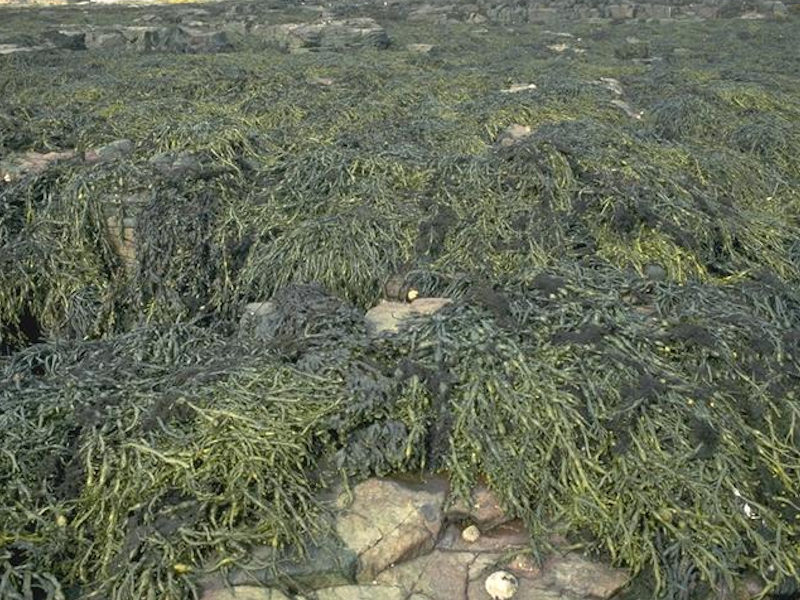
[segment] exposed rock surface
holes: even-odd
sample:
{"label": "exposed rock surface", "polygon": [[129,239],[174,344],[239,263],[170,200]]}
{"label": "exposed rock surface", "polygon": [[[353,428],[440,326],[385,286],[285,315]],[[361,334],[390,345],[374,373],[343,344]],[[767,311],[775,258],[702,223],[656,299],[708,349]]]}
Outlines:
{"label": "exposed rock surface", "polygon": [[76,157],[77,153],[71,149],[64,151],[57,151],[45,153],[29,152],[12,155],[0,160],[0,180],[9,183],[30,174],[37,174],[42,172],[49,166],[57,161],[70,159]]}
{"label": "exposed rock surface", "polygon": [[413,315],[429,315],[434,313],[451,302],[449,298],[417,298],[412,302],[406,303],[385,301],[369,310],[366,314],[367,326],[373,334],[398,332],[401,320]]}
{"label": "exposed rock surface", "polygon": [[446,483],[434,478],[416,490],[387,479],[370,479],[356,486],[353,491],[352,502],[347,503],[342,495],[339,500],[340,511],[336,520],[336,531],[346,546],[357,554],[359,563],[356,578],[360,582],[369,582],[387,568],[431,551],[434,546],[443,525],[443,507],[447,491]]}
{"label": "exposed rock surface", "polygon": [[255,35],[261,35],[288,52],[353,49],[358,48],[386,48],[389,44],[389,39],[385,29],[371,18],[355,18],[346,20],[330,20],[314,23],[295,23],[267,26],[255,26],[250,31]]}
{"label": "exposed rock surface", "polygon": [[290,600],[290,598],[278,590],[261,587],[251,586],[237,586],[234,588],[227,588],[223,587],[216,589],[205,589],[200,600]]}

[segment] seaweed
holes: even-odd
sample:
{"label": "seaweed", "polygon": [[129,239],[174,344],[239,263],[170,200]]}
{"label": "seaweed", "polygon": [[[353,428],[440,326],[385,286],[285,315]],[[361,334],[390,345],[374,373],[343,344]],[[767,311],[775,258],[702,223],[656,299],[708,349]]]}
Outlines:
{"label": "seaweed", "polygon": [[[477,35],[466,25],[387,24],[394,42],[389,49],[283,55],[251,36],[233,36],[234,52],[210,55],[73,52],[66,49],[1,57],[0,153],[76,151],[36,172],[12,173],[0,185],[0,583],[0,596],[185,599],[195,596],[202,573],[242,561],[259,545],[302,556],[331,526],[318,498],[335,480],[406,471],[446,471],[459,494],[483,479],[540,541],[553,520],[585,535],[584,547],[651,579],[655,595],[680,598],[724,588],[745,569],[758,573],[775,594],[790,594],[798,565],[799,378],[798,93],[790,23],[735,23],[641,25],[649,55],[680,45],[692,51],[649,64],[619,61],[612,49],[626,46],[626,28],[573,24],[588,53],[555,57],[525,40],[542,32],[531,24],[515,34],[494,26]],[[362,313],[391,289],[390,295],[408,301],[407,289],[456,300],[434,318],[411,318],[395,336],[370,338]],[[2,27],[40,33],[50,25],[84,18],[67,6],[38,24],[24,11],[11,11]],[[617,93],[593,82],[616,77],[628,103],[644,111],[634,120],[611,105]],[[134,22],[141,8],[98,11],[97,24]],[[97,149],[119,139],[132,140],[130,151],[97,162]],[[270,301],[250,330],[238,322],[245,304]],[[503,146],[496,137],[513,123],[530,127],[530,135]],[[236,18],[262,19],[270,5],[232,6]],[[430,57],[408,53],[404,45],[434,39],[439,47]],[[152,18],[173,24],[186,14],[166,6]],[[517,81],[537,83],[521,93],[501,93]],[[288,21],[307,9],[295,8],[269,18]],[[731,49],[723,58],[708,46],[709,38]],[[227,18],[221,6],[209,5],[209,19]]]}

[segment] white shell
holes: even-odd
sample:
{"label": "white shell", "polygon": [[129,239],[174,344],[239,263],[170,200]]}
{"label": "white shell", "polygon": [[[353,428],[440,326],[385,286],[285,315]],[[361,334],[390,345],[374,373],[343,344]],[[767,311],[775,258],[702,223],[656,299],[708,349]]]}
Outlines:
{"label": "white shell", "polygon": [[517,591],[519,585],[516,577],[512,574],[506,571],[501,570],[493,573],[486,579],[485,588],[488,594],[495,600],[507,600],[513,597]]}

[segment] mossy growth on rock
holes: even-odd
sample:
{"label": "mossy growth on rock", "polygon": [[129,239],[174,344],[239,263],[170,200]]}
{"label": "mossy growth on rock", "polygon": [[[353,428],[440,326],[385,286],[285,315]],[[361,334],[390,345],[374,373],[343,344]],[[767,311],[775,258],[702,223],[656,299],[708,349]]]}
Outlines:
{"label": "mossy growth on rock", "polygon": [[[406,471],[446,471],[461,494],[482,478],[536,535],[558,520],[585,546],[634,571],[650,573],[658,593],[676,598],[755,570],[774,591],[793,579],[800,561],[798,405],[800,323],[798,219],[800,94],[790,20],[778,23],[729,22],[639,26],[635,35],[649,44],[648,64],[614,54],[630,28],[572,24],[570,44],[585,52],[553,52],[542,29],[384,23],[394,43],[386,50],[283,55],[242,34],[229,53],[206,56],[55,51],[0,56],[0,154],[77,149],[78,155],[0,185],[0,586],[0,596],[190,599],[201,567],[214,556],[222,569],[261,544],[301,551],[330,526],[316,494],[338,479]],[[397,274],[423,296],[451,296],[455,301],[433,317],[418,319],[390,338],[370,338],[361,316]],[[278,308],[255,339],[236,332],[243,305],[267,300]],[[85,160],[81,153],[119,139],[133,140],[133,152],[104,163]],[[135,261],[121,259],[108,221],[133,224]],[[103,10],[103,18],[128,23],[143,15],[140,9]],[[516,123],[531,133],[503,146],[497,136]],[[410,53],[406,45],[434,41],[436,53]],[[34,13],[9,12],[8,27],[18,27]],[[61,22],[83,18],[66,8],[57,12]],[[612,101],[621,99],[641,116],[630,116]],[[504,94],[517,83],[537,85]]]}

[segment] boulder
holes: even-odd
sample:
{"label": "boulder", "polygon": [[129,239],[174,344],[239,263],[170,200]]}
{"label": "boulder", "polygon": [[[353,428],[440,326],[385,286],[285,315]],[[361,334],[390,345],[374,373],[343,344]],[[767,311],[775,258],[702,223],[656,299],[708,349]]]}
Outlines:
{"label": "boulder", "polygon": [[451,521],[468,521],[474,524],[484,533],[503,523],[511,520],[502,508],[496,495],[484,485],[479,485],[472,491],[469,500],[457,499],[450,499],[446,514],[447,519]]}
{"label": "boulder", "polygon": [[72,50],[86,50],[86,33],[82,31],[64,30],[51,30],[45,32],[43,36],[45,40],[57,48]]}
{"label": "boulder", "polygon": [[368,329],[372,334],[395,333],[399,331],[399,326],[402,320],[410,316],[433,314],[451,302],[449,298],[417,298],[412,302],[398,302],[384,301],[371,309],[365,315]]}
{"label": "boulder", "polygon": [[443,525],[443,505],[447,490],[447,483],[439,479],[432,479],[421,485],[412,486],[385,479],[370,479],[353,487],[351,503],[342,495],[337,503],[336,532],[345,545],[358,556],[358,567],[356,578],[359,582],[371,582],[382,572],[388,568],[431,551]]}
{"label": "boulder", "polygon": [[123,26],[95,29],[85,32],[85,45],[88,50],[152,52],[200,53],[213,53],[231,50],[226,31],[209,31],[181,25],[182,26]]}
{"label": "boulder", "polygon": [[384,28],[371,18],[358,18],[345,20],[331,20],[318,23],[294,23],[252,28],[251,32],[264,37],[285,51],[291,52],[356,49],[361,48],[386,48],[389,44],[389,38]]}
{"label": "boulder", "polygon": [[112,162],[126,157],[133,153],[135,147],[133,141],[126,139],[117,140],[98,148],[86,151],[84,158],[88,163],[99,163]]}

